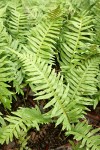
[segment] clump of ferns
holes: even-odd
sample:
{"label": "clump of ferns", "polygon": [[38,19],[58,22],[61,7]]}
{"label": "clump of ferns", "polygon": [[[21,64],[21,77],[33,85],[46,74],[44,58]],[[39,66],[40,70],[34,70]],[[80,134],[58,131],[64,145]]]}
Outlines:
{"label": "clump of ferns", "polygon": [[[0,18],[1,22],[0,37],[0,63],[0,99],[6,109],[11,109],[12,97],[13,94],[23,94],[23,87],[28,84],[34,94],[35,99],[37,102],[41,100],[45,101],[45,105],[42,112],[39,106],[32,108],[21,108],[4,118],[5,124],[3,122],[2,117],[1,122],[3,123],[0,129],[0,142],[2,145],[5,141],[8,144],[15,137],[24,143],[22,147],[24,148],[27,142],[22,140],[24,139],[21,133],[23,130],[23,135],[26,135],[30,128],[35,128],[39,130],[39,124],[47,124],[54,121],[57,127],[60,123],[62,126],[62,130],[65,130],[66,136],[70,135],[74,135],[74,137],[77,141],[81,141],[80,148],[86,147],[86,149],[99,150],[100,148],[100,137],[98,133],[100,129],[99,128],[93,129],[92,126],[88,125],[87,121],[80,122],[81,119],[86,120],[85,115],[90,106],[96,108],[99,101],[99,85],[100,67],[99,69],[100,61],[99,35],[98,32],[100,27],[99,24],[99,13],[100,11],[95,1],[85,1],[81,6],[82,0],[78,4],[77,1],[71,1],[67,0],[68,3],[63,2],[55,3],[55,9],[46,13],[46,7],[43,7],[44,13],[40,13],[42,19],[36,21],[35,23],[28,19],[28,13],[26,13],[26,8],[24,4],[27,4],[28,7],[32,7],[31,2],[26,0],[25,3],[23,1],[5,1],[5,7],[2,3],[0,10]],[[12,93],[9,88],[9,82],[13,82],[13,85],[16,89],[16,93]],[[51,66],[56,65],[55,60],[57,60],[60,68],[58,72]],[[40,12],[36,2],[34,0],[34,5],[37,6],[36,13]],[[97,14],[93,13],[96,9]],[[88,6],[86,11],[85,6],[90,5]],[[1,55],[3,51],[5,55]],[[93,9],[88,9],[93,6]],[[94,30],[97,33],[94,35]]]}

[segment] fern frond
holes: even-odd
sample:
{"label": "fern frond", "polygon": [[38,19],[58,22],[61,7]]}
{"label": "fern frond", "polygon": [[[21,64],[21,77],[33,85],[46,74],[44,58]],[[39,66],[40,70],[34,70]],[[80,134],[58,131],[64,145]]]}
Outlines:
{"label": "fern frond", "polygon": [[86,150],[86,147],[81,147],[80,149],[81,142],[77,143],[77,144],[70,140],[69,141],[70,145],[71,143],[72,150]]}
{"label": "fern frond", "polygon": [[47,123],[51,120],[46,117],[44,116],[46,115],[42,115],[38,107],[36,107],[32,109],[28,108],[21,108],[17,111],[12,113],[14,115],[10,116],[8,116],[4,119],[7,120],[9,123],[10,124],[6,126],[1,128],[0,141],[0,142],[2,145],[5,141],[8,145],[9,141],[12,141],[13,139],[13,137],[19,138],[22,134],[22,132],[27,133],[28,130],[33,127],[37,129],[38,131],[39,129],[39,124],[43,123]]}
{"label": "fern frond", "polygon": [[[100,137],[98,133],[99,129],[94,129],[85,122],[78,122],[85,118],[86,111],[89,110],[90,105],[96,106],[100,100],[100,42],[99,38],[100,22],[99,23],[100,15],[100,2],[97,0],[57,0],[47,0],[49,1],[41,0],[1,0],[0,3],[0,102],[3,103],[4,107],[10,109],[12,100],[12,93],[10,90],[10,85],[12,85],[13,92],[15,89],[17,94],[24,94],[23,86],[29,84],[30,87],[35,100],[46,100],[43,112],[47,112],[43,115],[37,106],[34,108],[22,108],[3,119],[0,115],[0,144],[8,143],[7,144],[15,138],[19,139],[22,144],[22,149],[26,149],[27,139],[23,140],[27,137],[27,131],[32,128],[39,130],[39,125],[50,122],[50,121],[55,122],[56,126],[60,124],[62,125],[62,129],[67,131],[66,135],[74,135],[75,139],[81,142],[81,146],[77,145],[76,149],[99,150],[100,148]],[[55,59],[57,63],[54,65],[61,68],[57,74],[55,69],[53,69]]]}
{"label": "fern frond", "polygon": [[95,33],[96,33],[94,39],[95,43],[99,45],[100,45],[100,3],[98,0],[96,4],[94,7],[93,11],[95,15],[94,25]]}
{"label": "fern frond", "polygon": [[24,39],[24,36],[28,34],[28,23],[26,15],[23,10],[22,6],[20,6],[21,4],[20,2],[18,8],[16,8],[17,6],[15,8],[15,4],[14,6],[9,4],[10,5],[7,10],[8,13],[7,14],[6,26],[9,33],[15,38],[20,38],[18,39],[22,38],[19,36],[23,36]]}
{"label": "fern frond", "polygon": [[98,57],[94,57],[92,58],[91,58],[86,61],[78,67],[76,68],[74,68],[69,71],[71,73],[69,73],[66,71],[65,77],[67,81],[68,81],[71,86],[71,90],[72,89],[74,90],[75,88],[76,93],[73,94],[75,95],[79,95],[79,93],[83,95],[94,95],[97,91],[97,86],[98,80],[96,78],[99,72],[99,62],[100,64],[99,60],[100,58]]}
{"label": "fern frond", "polygon": [[90,36],[94,34],[89,30],[91,29],[93,25],[91,24],[92,20],[92,16],[90,16],[86,13],[88,12],[84,12],[81,16],[74,17],[70,20],[68,22],[66,26],[66,27],[63,28],[64,31],[62,31],[63,36],[62,37],[60,43],[61,41],[60,48],[60,55],[62,63],[60,63],[64,66],[68,66],[68,64],[70,68],[71,64],[75,64],[81,60],[82,59],[82,54],[86,53],[86,49],[84,50],[83,48],[86,43],[91,43],[92,40],[91,40]]}
{"label": "fern frond", "polygon": [[[32,90],[37,93],[34,95],[36,96],[36,100],[47,99],[49,99],[49,101],[46,105],[45,108],[51,107],[51,106],[53,107],[51,111],[51,117],[55,117],[55,116],[59,118],[57,121],[56,125],[63,123],[63,129],[67,128],[68,130],[72,129],[70,127],[69,119],[70,121],[69,114],[71,113],[71,109],[70,111],[69,109],[67,113],[67,108],[66,108],[69,101],[66,101],[67,96],[69,87],[64,85],[63,82],[63,77],[59,75],[57,76],[54,69],[53,71],[51,68],[51,66],[46,64],[45,61],[38,57],[38,60],[36,56],[28,53],[27,55],[26,53],[24,54],[17,53],[14,50],[13,53],[16,53],[22,63],[27,76],[28,76],[29,79],[26,81],[28,82],[35,85]],[[77,118],[77,115],[76,116]]]}
{"label": "fern frond", "polygon": [[9,64],[11,63],[7,60],[6,56],[3,56],[2,52],[0,55],[1,55],[0,58],[0,101],[3,103],[4,107],[10,109],[11,107],[11,98],[12,92],[9,92],[11,91],[7,88],[11,87],[5,82],[8,82],[14,79],[13,78],[12,68]]}
{"label": "fern frond", "polygon": [[17,63],[16,62],[12,63],[14,78],[13,83],[13,87],[15,87],[16,93],[24,95],[22,94],[24,94],[22,89],[24,86],[22,83],[24,79],[25,76],[21,68],[20,63],[19,65],[17,61]]}
{"label": "fern frond", "polygon": [[78,108],[78,107],[84,111],[85,107],[82,106],[90,105],[94,105],[95,107],[96,102],[95,98],[92,97],[92,96],[97,94],[98,93],[98,89],[97,88],[98,82],[97,78],[96,78],[99,72],[99,64],[100,64],[99,60],[100,58],[98,57],[94,57],[92,58],[87,60],[87,61],[76,68],[73,68],[69,70],[71,71],[67,71],[63,74],[65,74],[65,78],[66,80],[69,84],[69,91],[68,96],[71,102],[76,101],[76,105],[73,106],[77,108]]}
{"label": "fern frond", "polygon": [[90,149],[93,150],[99,150],[100,148],[100,135],[96,134],[100,131],[100,128],[94,129],[92,129],[92,126],[87,124],[86,121],[82,121],[84,122],[79,122],[77,125],[72,127],[72,130],[67,132],[66,135],[70,134],[74,135],[74,139],[76,139],[78,141],[82,140],[82,142],[80,147],[82,147],[86,146],[86,148],[90,150]]}
{"label": "fern frond", "polygon": [[8,59],[9,58],[11,62],[10,65],[12,66],[14,79],[13,82],[13,86],[15,89],[16,93],[24,95],[22,94],[24,94],[22,89],[24,88],[25,84],[23,80],[24,80],[25,76],[25,75],[21,67],[21,65],[18,59],[14,54],[9,56],[9,51],[10,47],[11,48],[19,52],[20,51],[22,51],[22,45],[17,38],[17,40],[13,40],[11,37],[11,41],[9,45],[11,45],[5,49],[8,50],[5,52],[8,52],[6,55],[8,55]]}
{"label": "fern frond", "polygon": [[49,63],[49,62],[54,60],[55,51],[55,47],[57,40],[59,37],[60,30],[61,24],[62,21],[58,19],[56,20],[52,20],[46,19],[48,20],[43,21],[36,26],[33,30],[30,31],[31,35],[32,36],[28,37],[29,45],[30,50],[34,52],[37,56],[38,57],[40,57],[44,59]]}
{"label": "fern frond", "polygon": [[49,101],[45,106],[44,108],[53,107],[51,110],[51,117],[55,117],[55,115],[58,119],[56,123],[56,125],[59,125],[61,122],[63,125],[63,129],[66,129],[70,130],[70,123],[79,121],[78,120],[78,119],[84,117],[84,112],[82,111],[86,109],[86,107],[82,105],[82,108],[81,106],[79,107],[76,105],[79,103],[79,99],[75,99],[75,96],[73,101],[70,100],[69,93],[69,85],[67,86],[63,84],[63,78],[60,74],[56,75],[55,70],[52,70],[51,66],[46,64],[42,59],[38,57],[38,60],[36,56],[28,53],[22,54],[14,52],[16,51],[10,50],[14,53],[16,53],[23,65],[25,72],[29,79],[28,78],[27,82],[34,85],[32,89],[35,92],[36,100],[47,99],[49,99]]}
{"label": "fern frond", "polygon": [[0,19],[0,47],[1,51],[3,47],[3,51],[6,45],[7,47],[8,41],[8,33],[6,32],[6,28],[4,27],[4,23],[3,19]]}

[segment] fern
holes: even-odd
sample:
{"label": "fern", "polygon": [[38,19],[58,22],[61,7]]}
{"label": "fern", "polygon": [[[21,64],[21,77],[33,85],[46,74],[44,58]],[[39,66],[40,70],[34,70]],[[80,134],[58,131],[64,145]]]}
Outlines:
{"label": "fern", "polygon": [[[83,64],[82,64],[76,68],[71,69],[68,73],[68,71],[65,72],[65,76],[66,80],[69,84],[71,86],[69,86],[70,88],[68,97],[73,101],[76,99],[79,104],[86,105],[93,105],[95,102],[95,100],[91,98],[88,97],[96,94],[97,94],[98,90],[97,91],[97,86],[98,80],[96,79],[96,75],[97,76],[99,72],[98,73],[99,69],[99,58],[95,57],[90,59],[89,59]],[[79,98],[79,103],[78,101]]]}
{"label": "fern", "polygon": [[[11,90],[16,91],[17,96],[25,94],[24,93],[23,89],[27,84],[32,91],[32,95],[36,101],[45,100],[45,104],[42,113],[36,105],[35,108],[21,108],[14,112],[10,115],[5,117],[0,116],[0,143],[2,144],[6,142],[7,144],[15,138],[19,139],[20,149],[27,149],[27,132],[32,128],[39,130],[39,125],[44,123],[55,122],[56,126],[60,124],[62,125],[62,129],[66,131],[66,135],[74,135],[74,138],[81,142],[74,148],[79,149],[85,149],[100,150],[100,137],[98,128],[94,129],[86,122],[80,122],[80,120],[86,119],[85,115],[90,106],[96,108],[96,107],[100,100],[100,50],[99,33],[100,25],[99,18],[100,8],[99,10],[100,2],[97,0],[60,0],[56,1],[48,0],[49,1],[41,0],[14,0],[1,0],[0,3],[0,101],[4,106],[6,108],[11,109],[12,95],[16,96]],[[57,70],[53,68],[56,67],[57,65]]]}
{"label": "fern", "polygon": [[94,26],[95,24],[95,32],[96,34],[94,38],[95,38],[95,43],[99,45],[100,43],[100,39],[99,41],[100,37],[100,2],[98,0],[96,4],[94,7],[93,11],[95,15]]}
{"label": "fern", "polygon": [[[25,40],[25,37],[23,37],[27,34],[28,26],[28,21],[26,17],[26,14],[25,14],[23,9],[20,3],[16,4],[18,5],[14,5],[11,3],[9,3],[7,10],[8,14],[7,12],[8,16],[7,14],[7,19],[5,23],[8,31],[14,38],[16,38],[20,39],[22,36]],[[21,39],[21,41],[25,42],[24,41],[24,40]]]}
{"label": "fern", "polygon": [[8,32],[7,34],[6,30],[4,26],[4,22],[3,19],[0,18],[0,49],[2,49],[3,47],[3,50],[6,45],[7,47],[8,39]]}
{"label": "fern", "polygon": [[0,130],[1,132],[0,139],[0,143],[4,144],[2,143],[6,142],[8,145],[9,141],[12,141],[13,139],[13,137],[19,138],[22,134],[22,132],[27,133],[27,132],[30,128],[35,127],[38,131],[39,129],[39,124],[42,123],[46,123],[51,120],[47,118],[47,116],[41,114],[41,113],[38,107],[37,107],[33,109],[27,108],[21,108],[16,112],[11,113],[14,115],[12,116],[8,116],[4,119],[6,120],[10,123],[9,124],[8,126],[2,126],[4,127]]}
{"label": "fern", "polygon": [[67,66],[69,67],[73,64],[77,64],[80,60],[84,58],[83,56],[82,58],[82,54],[87,53],[85,52],[87,51],[82,48],[84,47],[86,43],[91,42],[92,42],[92,39],[89,37],[94,34],[90,31],[89,30],[93,25],[91,24],[92,18],[92,16],[89,16],[87,12],[83,12],[82,15],[73,17],[72,19],[68,21],[67,25],[62,29],[65,31],[62,31],[63,36],[61,36],[60,45],[60,53],[62,68],[63,66]]}
{"label": "fern", "polygon": [[13,56],[9,55],[9,49],[11,48],[15,49],[17,51],[22,51],[22,45],[18,39],[17,40],[13,40],[11,36],[11,38],[9,44],[9,48],[7,46],[6,50],[8,51],[6,51],[9,59],[10,59],[11,63],[10,63],[13,69],[13,73],[14,79],[12,82],[13,82],[13,86],[15,89],[16,93],[24,95],[23,88],[24,88],[26,84],[24,82],[25,75],[21,67],[21,65],[19,61],[16,57],[16,55],[11,55]]}
{"label": "fern", "polygon": [[[32,50],[35,54],[36,52],[37,57],[40,57],[46,60],[48,63],[54,61],[55,49],[56,42],[59,36],[61,24],[61,20],[57,19],[58,20],[53,20],[47,19],[44,23],[44,20],[40,23],[34,28],[29,32],[31,32],[31,36],[28,37],[28,41],[30,42],[28,42],[31,52]],[[28,50],[27,48],[26,52]]]}
{"label": "fern", "polygon": [[[68,91],[68,86],[63,85],[63,77],[59,74],[56,78],[56,75],[55,70],[51,70],[51,66],[47,65],[41,58],[35,59],[37,58],[36,56],[31,54],[31,53],[26,55],[26,52],[24,55],[19,53],[17,53],[12,50],[12,52],[16,53],[17,55],[20,59],[20,61],[22,61],[25,71],[30,78],[27,81],[32,84],[32,83],[36,86],[33,86],[33,90],[38,93],[34,94],[36,95],[36,100],[45,99],[51,99],[51,101],[44,107],[47,108],[53,105],[54,106],[53,110],[52,108],[51,117],[60,116],[60,117],[57,122],[56,125],[61,124],[59,123],[63,122],[63,128],[64,130],[67,126],[67,129],[70,129],[70,125],[68,116],[65,107],[66,109],[66,106],[69,101],[67,103],[66,100],[65,102]],[[31,69],[31,74],[30,72]],[[30,65],[30,69],[29,67]],[[61,88],[58,88],[59,87]]]}
{"label": "fern", "polygon": [[[2,52],[1,51],[0,62],[0,92],[1,90],[0,95],[0,100],[3,104],[5,107],[6,108],[10,109],[11,107],[11,103],[12,99],[11,98],[13,93],[9,91],[8,87],[9,88],[10,87],[6,82],[10,81],[9,82],[13,79],[13,75],[11,69],[12,71],[12,67],[9,65],[10,63],[7,59],[5,55],[4,57]],[[12,75],[12,79],[10,78]]]}
{"label": "fern", "polygon": [[80,148],[84,147],[86,144],[87,149],[95,150],[99,150],[100,148],[100,136],[97,134],[100,130],[99,128],[95,129],[92,129],[92,126],[88,125],[84,120],[83,122],[79,122],[76,126],[73,126],[71,131],[67,132],[66,135],[70,134],[74,135],[74,138],[79,141],[82,140],[82,142]]}
{"label": "fern", "polygon": [[[68,79],[72,82],[69,82],[69,86],[67,86],[63,85],[62,80],[63,82],[63,79],[59,74],[57,78],[56,75],[54,72],[54,71],[55,70],[51,71],[51,66],[47,66],[43,60],[42,60],[31,54],[23,55],[16,53],[22,62],[24,67],[25,67],[25,73],[26,71],[27,75],[29,78],[27,81],[34,84],[33,89],[36,93],[36,100],[45,99],[51,99],[51,101],[47,103],[45,107],[43,108],[47,108],[53,105],[54,108],[53,109],[51,113],[51,117],[55,117],[56,116],[60,117],[57,122],[56,125],[57,125],[62,122],[63,124],[63,129],[68,128],[66,129],[70,130],[70,123],[68,122],[77,122],[77,120],[82,117],[83,117],[84,111],[84,110],[88,109],[83,105],[93,105],[93,100],[88,97],[89,98],[83,97],[79,97],[78,90],[80,92],[79,88],[84,90],[84,87],[87,92],[88,88],[90,89],[91,93],[93,93],[92,88],[94,91],[94,85],[96,84],[87,85],[90,84],[91,78],[93,81],[93,83],[98,81],[95,78],[98,72],[98,62],[93,66],[95,59],[86,63],[86,66],[87,68],[85,73],[83,69],[83,73],[84,72],[82,79],[80,76],[80,79],[78,74],[76,79],[77,83],[75,88],[72,83],[76,81],[74,80]],[[87,75],[92,73],[94,73],[93,76],[93,80],[91,76],[90,77]],[[79,68],[79,74],[81,70],[85,67],[81,68]],[[74,78],[75,80],[75,72],[72,72],[73,75],[74,73]],[[84,80],[86,80],[86,84],[85,85]],[[69,76],[73,77],[72,76],[71,73]],[[86,75],[88,77],[87,80],[86,79]],[[77,79],[78,77],[79,79],[78,81]],[[70,86],[70,90],[69,92],[69,88]],[[78,73],[78,68],[77,71]],[[31,69],[31,74],[30,72]],[[62,88],[62,93],[61,91]],[[74,114],[75,116],[72,115]],[[96,68],[97,66],[97,70]],[[89,81],[88,79],[89,77]],[[75,87],[75,83],[74,84]],[[91,89],[90,87],[91,85]],[[59,90],[60,88],[60,92]]]}

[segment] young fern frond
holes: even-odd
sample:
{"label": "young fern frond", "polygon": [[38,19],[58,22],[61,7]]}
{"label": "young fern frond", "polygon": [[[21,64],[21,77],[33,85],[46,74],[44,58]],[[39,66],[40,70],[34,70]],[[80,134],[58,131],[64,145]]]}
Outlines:
{"label": "young fern frond", "polygon": [[94,129],[93,130],[91,125],[87,125],[89,124],[85,121],[82,122],[79,122],[75,125],[77,126],[72,126],[72,130],[67,132],[66,131],[66,135],[72,135],[70,134],[74,135],[74,139],[76,139],[78,141],[82,140],[81,146],[79,147],[81,148],[85,146],[86,146],[86,148],[90,150],[90,149],[93,150],[99,150],[100,148],[100,135],[98,135],[98,132],[100,132],[100,128]]}
{"label": "young fern frond", "polygon": [[48,62],[46,63],[49,63],[53,61],[54,61],[55,51],[56,48],[55,47],[57,40],[59,37],[60,30],[61,24],[62,23],[61,19],[56,18],[58,19],[56,20],[47,19],[42,21],[40,22],[42,23],[40,23],[30,31],[31,35],[31,36],[28,37],[28,39],[29,49],[34,52],[37,56],[38,57],[42,57],[40,58],[46,59],[44,60]]}
{"label": "young fern frond", "polygon": [[22,136],[22,132],[27,133],[28,130],[33,127],[37,129],[38,131],[39,129],[39,124],[46,123],[47,123],[51,120],[46,116],[41,114],[41,113],[38,107],[36,107],[31,109],[29,108],[21,108],[17,111],[16,112],[12,112],[13,115],[12,116],[8,116],[4,119],[10,123],[6,126],[3,126],[0,131],[1,132],[0,137],[0,142],[2,145],[5,141],[8,145],[9,142],[13,140],[13,137],[20,138],[18,137]]}
{"label": "young fern frond", "polygon": [[77,64],[77,62],[78,62],[82,59],[85,57],[82,58],[82,54],[86,53],[86,50],[83,49],[84,45],[89,42],[90,43],[92,41],[90,37],[90,36],[94,34],[89,30],[93,25],[91,24],[92,20],[92,16],[90,16],[86,13],[88,12],[84,12],[81,16],[74,17],[70,20],[68,22],[64,28],[63,29],[61,38],[60,43],[61,43],[60,46],[60,51],[61,65],[64,66],[69,66],[69,67],[73,64]]}

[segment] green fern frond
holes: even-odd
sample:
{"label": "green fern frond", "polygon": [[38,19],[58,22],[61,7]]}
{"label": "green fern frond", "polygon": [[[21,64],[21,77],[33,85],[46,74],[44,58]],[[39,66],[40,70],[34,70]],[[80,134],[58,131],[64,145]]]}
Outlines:
{"label": "green fern frond", "polygon": [[7,46],[8,42],[8,34],[5,27],[4,28],[4,23],[3,19],[0,19],[0,49],[3,50],[1,49],[5,50],[3,49]]}
{"label": "green fern frond", "polygon": [[21,67],[21,65],[18,59],[15,54],[9,56],[9,50],[11,48],[19,52],[23,50],[22,45],[17,38],[17,40],[12,40],[12,37],[9,45],[11,45],[5,49],[8,51],[8,53],[5,55],[8,55],[8,57],[10,60],[11,61],[10,64],[12,67],[14,79],[13,82],[13,86],[15,89],[16,93],[24,95],[22,94],[24,94],[22,89],[24,88],[25,84],[23,80],[24,80],[25,76],[24,72]]}
{"label": "green fern frond", "polygon": [[24,79],[25,76],[20,66],[21,65],[15,62],[13,64],[12,62],[13,72],[15,80],[13,80],[13,87],[15,87],[16,93],[24,95],[22,94],[24,94],[22,89],[24,86],[22,83]]}
{"label": "green fern frond", "polygon": [[[96,78],[99,72],[99,62],[100,64],[99,60],[100,58],[98,57],[94,57],[90,59],[89,58],[86,62],[85,60],[85,63],[80,65],[79,67],[71,69],[68,73],[66,70],[65,77],[66,79],[69,83],[73,92],[76,91],[73,95],[75,96],[76,95],[93,95],[97,93],[97,88],[98,80]],[[72,94],[71,95],[73,98]]]}
{"label": "green fern frond", "polygon": [[[84,115],[84,110],[87,108],[83,106],[90,105],[94,105],[95,108],[96,104],[96,99],[93,97],[92,96],[96,95],[98,93],[98,89],[97,88],[98,82],[97,78],[96,78],[99,72],[99,64],[100,64],[99,60],[100,58],[98,57],[94,57],[90,59],[89,59],[83,64],[82,64],[76,68],[73,68],[68,71],[64,72],[65,78],[67,82],[68,84],[69,82],[69,90],[68,97],[73,104],[74,101],[74,105],[73,108],[79,108],[80,110],[82,109]],[[76,101],[76,105],[75,103]]]}
{"label": "green fern frond", "polygon": [[[63,129],[67,129],[70,130],[70,123],[79,121],[78,120],[78,119],[84,117],[84,110],[88,109],[83,105],[83,101],[78,101],[81,100],[77,97],[76,99],[76,94],[72,101],[71,97],[71,93],[68,93],[72,90],[69,91],[70,84],[67,86],[63,84],[63,77],[58,74],[58,76],[56,75],[55,70],[52,70],[51,66],[47,65],[42,59],[38,57],[38,60],[36,56],[37,55],[32,55],[32,53],[28,54],[26,53],[21,54],[14,52],[16,51],[10,50],[14,53],[16,53],[22,63],[27,76],[28,76],[29,80],[28,78],[27,82],[34,85],[32,89],[35,92],[36,100],[47,99],[49,99],[49,101],[45,106],[44,108],[53,107],[51,110],[51,117],[58,117],[58,119],[56,123],[56,125],[59,125],[61,122],[63,125]],[[88,105],[88,102],[87,103]]]}
{"label": "green fern frond", "polygon": [[93,11],[95,15],[94,25],[95,33],[96,33],[94,39],[95,39],[95,43],[99,45],[100,45],[100,3],[98,0],[96,4],[94,7]]}
{"label": "green fern frond", "polygon": [[40,57],[44,59],[49,63],[54,60],[55,51],[55,47],[57,40],[59,37],[60,30],[61,24],[62,21],[58,19],[56,20],[52,20],[48,19],[44,21],[43,21],[36,26],[33,30],[30,31],[31,35],[32,36],[28,37],[29,45],[30,50],[34,52],[37,56],[38,57]]}
{"label": "green fern frond", "polygon": [[92,126],[87,124],[86,121],[82,121],[84,122],[80,122],[75,126],[73,126],[71,131],[66,132],[66,136],[67,135],[71,134],[74,135],[74,139],[76,139],[78,141],[82,140],[82,142],[80,147],[82,148],[82,147],[86,146],[86,148],[90,150],[90,149],[93,150],[99,150],[100,148],[100,135],[96,134],[100,131],[100,128],[92,129]]}
{"label": "green fern frond", "polygon": [[8,32],[15,38],[20,38],[18,39],[22,38],[19,36],[23,36],[23,39],[26,34],[27,36],[28,25],[28,21],[25,13],[24,12],[23,8],[21,7],[23,6],[19,6],[21,5],[20,2],[18,7],[19,8],[15,8],[18,6],[14,7],[15,6],[8,4],[11,6],[8,6],[7,12],[7,16],[6,25]]}
{"label": "green fern frond", "polygon": [[86,13],[88,12],[84,12],[82,15],[75,17],[74,16],[71,20],[70,19],[66,25],[67,26],[62,29],[65,31],[62,31],[62,35],[63,35],[60,42],[61,43],[60,46],[60,55],[62,63],[61,64],[65,66],[71,66],[71,64],[75,64],[84,58],[82,58],[82,54],[86,53],[86,48],[84,51],[83,48],[84,47],[86,43],[91,43],[92,41],[93,40],[89,37],[94,34],[89,30],[94,26],[91,23],[93,19],[92,20],[92,16],[90,16]]}
{"label": "green fern frond", "polygon": [[11,63],[8,61],[6,56],[3,56],[2,52],[0,55],[1,55],[0,58],[0,101],[3,103],[4,107],[10,109],[11,107],[11,100],[12,92],[9,92],[11,91],[7,88],[11,87],[5,82],[9,82],[14,79],[13,78],[12,68],[9,64]]}
{"label": "green fern frond", "polygon": [[47,123],[51,120],[48,118],[44,116],[46,115],[42,115],[38,107],[36,107],[32,109],[28,108],[21,108],[17,111],[12,113],[14,115],[10,116],[8,116],[4,119],[8,122],[10,123],[6,126],[3,126],[0,131],[1,131],[0,138],[0,142],[2,145],[5,141],[8,145],[9,142],[13,140],[13,137],[19,138],[22,134],[22,132],[27,133],[28,130],[33,127],[33,128],[37,128],[35,129],[39,130],[39,124],[46,123]]}
{"label": "green fern frond", "polygon": [[[59,118],[57,121],[56,125],[58,125],[61,123],[63,123],[63,129],[67,128],[68,130],[72,129],[70,127],[69,119],[70,121],[69,114],[73,113],[69,110],[66,108],[69,101],[66,101],[67,96],[68,92],[69,86],[65,86],[63,83],[63,77],[59,75],[57,76],[54,69],[53,71],[51,68],[51,66],[46,64],[45,61],[38,57],[38,60],[36,56],[37,55],[33,55],[30,53],[26,54],[21,54],[17,53],[16,52],[12,50],[13,53],[16,53],[22,63],[27,76],[28,76],[29,79],[26,81],[28,82],[35,85],[32,90],[37,93],[34,95],[36,96],[36,100],[47,99],[49,99],[49,101],[45,106],[45,108],[51,107],[51,106],[53,107],[51,111],[51,117],[55,117],[55,116]],[[68,112],[66,111],[68,110]],[[76,116],[77,118],[77,115]]]}
{"label": "green fern frond", "polygon": [[7,4],[8,8],[7,9],[7,13],[9,14],[10,9],[13,10],[15,10],[22,13],[24,12],[24,9],[22,4],[22,0],[13,0],[15,1],[11,0],[5,0]]}

